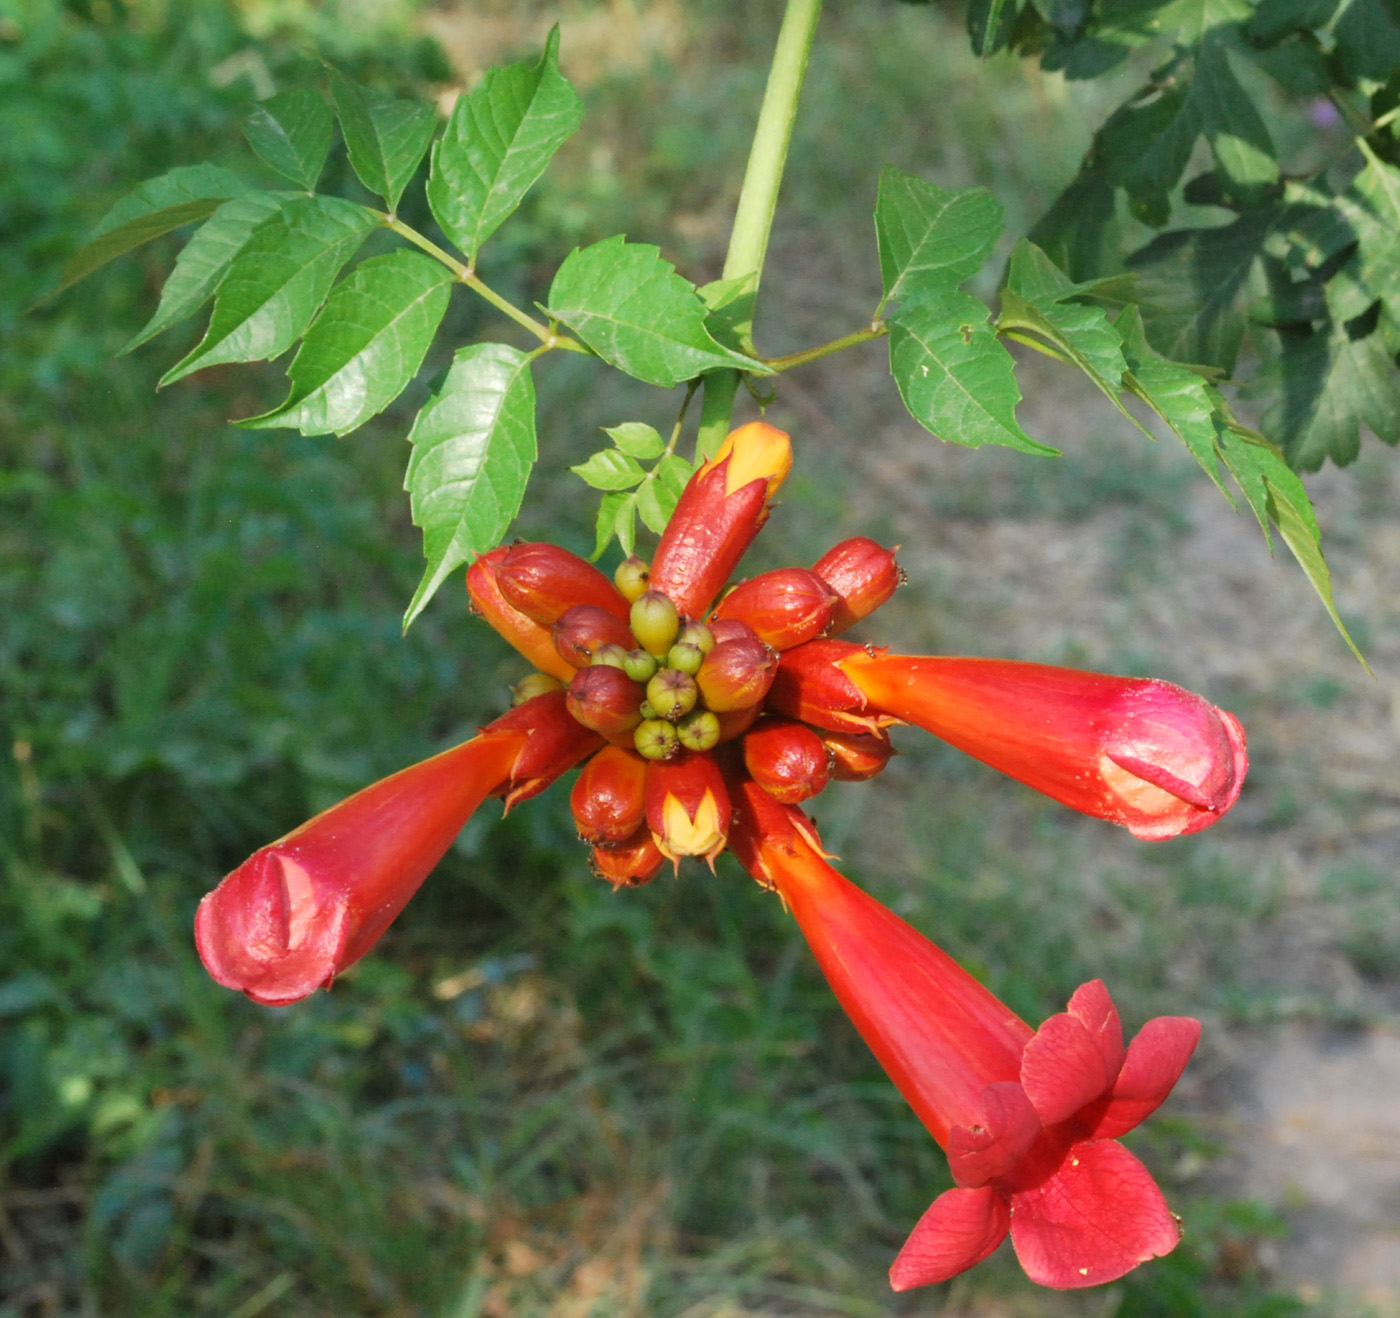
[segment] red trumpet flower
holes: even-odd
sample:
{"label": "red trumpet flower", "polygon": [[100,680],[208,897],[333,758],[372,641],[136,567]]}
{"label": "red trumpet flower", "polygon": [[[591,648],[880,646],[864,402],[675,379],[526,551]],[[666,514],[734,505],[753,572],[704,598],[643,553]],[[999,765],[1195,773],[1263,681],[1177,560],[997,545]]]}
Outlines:
{"label": "red trumpet flower", "polygon": [[1067,1290],[1107,1282],[1174,1248],[1181,1233],[1149,1171],[1115,1139],[1143,1121],[1169,1095],[1199,1040],[1200,1023],[1190,1018],[1156,1017],[1124,1048],[1120,1019],[1102,982],[1092,981],[1077,989],[1066,1012],[1050,1018],[1035,1032],[941,950],[831,867],[811,824],[798,809],[779,805],[750,782],[739,788],[732,848],[757,880],[776,889],[789,906],[837,997],[889,1076],[945,1151],[957,1187],[939,1196],[916,1227],[890,1269],[896,1291],[946,1280],[982,1261],[1010,1234],[1019,1260],[1033,1282]]}

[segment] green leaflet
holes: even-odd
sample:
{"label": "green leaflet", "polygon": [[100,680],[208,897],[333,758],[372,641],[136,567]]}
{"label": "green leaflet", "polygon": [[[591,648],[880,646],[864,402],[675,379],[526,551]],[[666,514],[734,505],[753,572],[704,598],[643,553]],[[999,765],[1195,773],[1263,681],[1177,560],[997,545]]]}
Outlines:
{"label": "green leaflet", "polygon": [[459,349],[440,389],[418,415],[408,439],[414,447],[405,478],[415,524],[422,529],[427,568],[404,617],[405,630],[413,622],[449,574],[476,555],[499,544],[518,511],[537,452],[534,391],[529,357],[510,345],[478,344]]}
{"label": "green leaflet", "polygon": [[243,121],[244,134],[253,150],[273,169],[309,192],[314,190],[332,145],[334,130],[332,116],[319,92],[309,87],[280,93],[258,103]]}
{"label": "green leaflet", "polygon": [[979,271],[990,254],[1003,226],[1002,207],[985,188],[977,187],[949,192],[887,166],[880,177],[875,216],[879,259],[886,300],[895,301],[952,290]]}
{"label": "green leaflet", "polygon": [[438,121],[435,111],[428,104],[391,97],[350,81],[334,69],[329,69],[329,81],[349,158],[359,180],[372,192],[383,197],[391,213],[397,210],[402,193],[426,153]]}
{"label": "green leaflet", "polygon": [[536,65],[519,64],[489,71],[474,91],[458,100],[444,134],[434,148],[427,192],[432,213],[450,239],[474,262],[481,245],[516,208],[561,144],[577,129],[583,114],[582,103],[570,83],[560,73],[557,59],[559,31],[553,27],[540,61]]}
{"label": "green leaflet", "polygon": [[629,243],[620,235],[572,252],[558,269],[549,294],[548,313],[572,329],[599,356],[622,371],[659,387],[670,387],[714,368],[735,368],[761,374],[772,373],[760,362],[724,348],[710,336],[705,326],[706,307],[693,286],[662,258],[656,246]]}
{"label": "green leaflet", "polygon": [[453,275],[441,263],[411,251],[402,250],[364,261],[332,291],[325,306],[307,331],[302,344],[288,371],[293,388],[283,405],[265,414],[238,422],[246,428],[294,427],[309,435],[332,433],[344,435],[384,409],[400,394],[417,372],[447,308]]}
{"label": "green leaflet", "polygon": [[280,355],[300,337],[324,300],[337,273],[379,222],[372,211],[337,198],[319,197],[290,201],[255,229],[216,289],[214,313],[202,342],[162,377],[162,387],[204,367],[220,363],[269,359]]}

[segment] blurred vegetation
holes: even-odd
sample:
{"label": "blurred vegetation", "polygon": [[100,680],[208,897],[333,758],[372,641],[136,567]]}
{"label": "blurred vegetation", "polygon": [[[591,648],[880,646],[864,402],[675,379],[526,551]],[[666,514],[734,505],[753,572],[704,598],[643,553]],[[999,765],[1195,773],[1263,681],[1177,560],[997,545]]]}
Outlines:
{"label": "blurred vegetation", "polygon": [[[346,442],[233,431],[224,423],[280,396],[274,370],[212,371],[155,399],[152,356],[113,357],[148,314],[176,245],[162,241],[26,317],[82,234],[129,185],[180,162],[231,157],[245,99],[316,76],[315,51],[382,85],[436,96],[454,77],[411,0],[318,5],[249,0],[0,0],[0,747],[0,1318],[52,1316],[647,1315],[952,1313],[1069,1314],[1276,1315],[1298,1307],[1269,1293],[1252,1251],[1278,1224],[1260,1209],[1202,1204],[1190,1245],[1104,1296],[1038,1296],[1007,1257],[940,1291],[892,1298],[883,1271],[913,1221],[947,1180],[943,1161],[838,1013],[784,914],[727,866],[615,896],[589,877],[560,790],[505,820],[486,809],[375,954],[331,992],[283,1012],[260,1009],[210,983],[192,953],[189,925],[199,895],[248,852],[364,782],[461,738],[499,709],[516,664],[448,591],[404,639],[397,623],[418,575],[418,547],[400,492],[403,427],[393,412]],[[1102,891],[1092,905],[1068,880],[1090,843],[1019,795],[1005,837],[982,833],[986,781],[960,786],[950,758],[927,749],[891,773],[894,803],[931,772],[941,792],[901,845],[937,855],[936,875],[898,900],[1028,1016],[1051,1012],[1091,969],[1118,969],[1130,1019],[1163,1007],[1172,962],[1189,947],[1228,1000],[1230,927],[1270,897],[1211,848],[1163,852],[1161,885]],[[996,186],[1020,232],[1075,166],[1092,110],[1010,60],[975,67],[956,28],[872,3],[833,12],[817,55],[778,243],[867,248],[874,140],[901,166]],[[591,126],[492,254],[504,286],[548,280],[529,259],[615,230],[662,242],[703,278],[717,264],[778,4],[752,4],[737,28],[714,4],[646,9],[676,28],[644,60],[628,49],[587,83]],[[588,545],[564,469],[640,396],[566,360],[543,383],[546,492],[520,530]],[[1181,1119],[1139,1143],[1183,1209],[1208,1141]],[[1081,516],[1083,491],[1073,472],[1051,491],[1021,489],[1045,517]],[[861,835],[856,795],[836,792],[821,814],[836,846]],[[1146,459],[1115,496],[1148,501],[1161,473]],[[810,522],[764,552],[818,552]],[[821,506],[820,457],[789,507]],[[1394,953],[1370,921],[1355,930],[1371,961]],[[1366,875],[1338,873],[1337,882],[1375,901]],[[874,280],[866,257],[831,282]],[[471,338],[477,312],[461,310],[452,334]]]}

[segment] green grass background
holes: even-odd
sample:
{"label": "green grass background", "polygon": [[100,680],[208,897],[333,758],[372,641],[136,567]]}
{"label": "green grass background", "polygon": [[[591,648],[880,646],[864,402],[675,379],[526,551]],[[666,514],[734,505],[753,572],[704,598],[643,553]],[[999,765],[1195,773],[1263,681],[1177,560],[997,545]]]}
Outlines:
{"label": "green grass background", "polygon": [[[787,918],[728,863],[616,896],[589,876],[560,788],[505,819],[487,807],[375,953],[328,993],[281,1012],[258,1008],[210,983],[194,957],[189,926],[197,898],[249,851],[364,783],[462,738],[497,711],[521,666],[448,588],[404,639],[398,623],[421,567],[401,488],[406,426],[423,388],[344,442],[228,427],[281,397],[276,367],[213,369],[156,397],[153,382],[195,331],[189,326],[126,359],[113,355],[149,315],[177,243],[161,240],[28,316],[86,230],[128,186],[180,162],[241,159],[236,120],[248,96],[314,78],[316,54],[400,93],[438,94],[457,78],[413,0],[342,6],[226,0],[0,0],[0,941],[0,1318],[105,1315],[139,1318],[838,1315],[1276,1315],[1302,1311],[1261,1277],[1254,1247],[1283,1226],[1264,1208],[1207,1192],[1191,1173],[1219,1150],[1189,1115],[1164,1116],[1135,1142],[1190,1220],[1190,1247],[1107,1291],[1063,1298],[1035,1292],[1005,1255],[952,1286],[893,1298],[883,1273],[912,1223],[947,1181],[943,1161],[835,1008]],[[819,818],[850,872],[938,937],[1028,1017],[1056,1011],[1081,979],[1103,972],[1134,1025],[1151,1011],[1207,1009],[1248,1018],[1258,1003],[1228,960],[1236,929],[1268,914],[1275,890],[1209,839],[1154,852],[1147,884],[1113,871],[1092,893],[1079,881],[1100,837],[936,748],[912,746],[888,782],[823,798]],[[1070,91],[1009,60],[976,65],[952,15],[877,3],[831,6],[817,50],[775,244],[775,293],[759,332],[774,354],[860,324],[875,291],[869,216],[877,167],[885,159],[950,185],[987,182],[1020,234],[1068,177],[1112,91]],[[574,24],[605,36],[588,47],[587,127],[483,259],[486,277],[528,304],[572,245],[619,232],[661,244],[697,280],[716,275],[779,6],[575,5],[565,10],[564,69]],[[980,453],[926,496],[934,513],[1075,519],[1117,502],[1150,528],[1121,568],[1132,590],[1151,589],[1153,549],[1174,536],[1183,468],[1153,454],[1112,459],[1092,443],[1057,467]],[[518,529],[587,549],[590,511],[567,467],[591,449],[601,424],[665,418],[648,392],[569,358],[541,366],[542,479]],[[879,501],[849,495],[840,447],[814,438],[757,557],[809,562],[839,530],[885,533]],[[935,583],[895,616],[906,643],[946,644],[976,632],[978,609]],[[475,5],[507,58],[524,56],[551,6]],[[454,303],[441,349],[504,329],[463,299]],[[1206,968],[1184,1001],[1171,973],[1188,949]],[[1394,935],[1360,919],[1372,959],[1394,957]],[[827,413],[841,416],[841,360],[825,373]],[[359,194],[338,156],[324,186]],[[639,55],[640,19],[665,29]]]}

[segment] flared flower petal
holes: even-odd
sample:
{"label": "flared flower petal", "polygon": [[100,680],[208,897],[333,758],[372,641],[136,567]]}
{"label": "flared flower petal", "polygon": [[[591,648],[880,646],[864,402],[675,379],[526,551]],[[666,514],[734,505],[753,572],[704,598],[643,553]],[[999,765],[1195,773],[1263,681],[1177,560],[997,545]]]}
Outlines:
{"label": "flared flower petal", "polygon": [[1199,1041],[1202,1026],[1198,1020],[1185,1017],[1158,1017],[1147,1022],[1130,1044],[1124,1063],[1110,1092],[1103,1100],[1078,1114],[1078,1121],[1087,1136],[1114,1138],[1133,1129],[1150,1115],[1168,1096],[1181,1076]]}
{"label": "flared flower petal", "polygon": [[1164,839],[1204,829],[1228,811],[1237,800],[1248,766],[1244,733],[1235,717],[1168,682],[1112,676],[1007,660],[949,657],[915,657],[861,652],[836,661],[869,704],[866,712],[888,715],[920,726],[976,758],[1075,809],[1122,825],[1142,840]]}
{"label": "flared flower petal", "polygon": [[1026,1048],[1021,1067],[1021,1084],[1041,1120],[1047,1126],[1067,1119],[1089,1103],[1105,1095],[1117,1078],[1125,1056],[1120,1019],[1103,983],[1097,979],[1080,987],[1071,999],[1067,1012],[1047,1018]]}
{"label": "flared flower petal", "polygon": [[1011,1220],[1009,1205],[994,1190],[954,1188],[939,1196],[923,1215],[890,1268],[890,1285],[896,1292],[952,1279],[988,1257],[1007,1236]]}
{"label": "flared flower petal", "polygon": [[1073,1144],[1056,1172],[1034,1187],[1011,1194],[1011,1236],[1018,1259],[1031,1281],[1056,1289],[1076,1289],[1115,1280],[1145,1261],[1169,1253],[1180,1240],[1180,1230],[1151,1174],[1132,1154],[1113,1139]]}
{"label": "flared flower petal", "polygon": [[202,900],[195,920],[195,945],[214,980],[268,1006],[290,1003],[329,983],[373,947],[447,850],[467,819],[488,796],[504,793],[508,803],[539,790],[601,743],[566,715],[561,691],[525,702],[471,740],[361,790],[251,856]]}
{"label": "flared flower petal", "polygon": [[958,1185],[965,1188],[978,1188],[1013,1171],[1025,1157],[1042,1133],[1042,1123],[1022,1086],[1014,1081],[987,1085],[982,1097],[982,1119],[976,1127],[954,1127],[950,1132],[947,1148],[950,1169]]}

